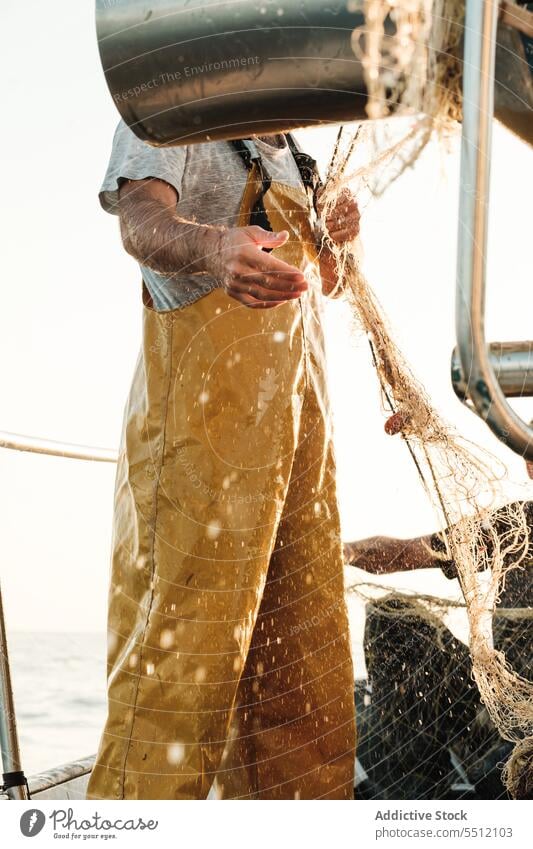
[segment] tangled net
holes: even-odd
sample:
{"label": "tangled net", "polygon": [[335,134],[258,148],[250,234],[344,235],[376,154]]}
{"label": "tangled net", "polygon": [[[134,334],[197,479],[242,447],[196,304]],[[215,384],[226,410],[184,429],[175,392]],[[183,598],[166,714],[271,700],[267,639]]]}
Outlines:
{"label": "tangled net", "polygon": [[[358,713],[358,754],[367,779],[358,789],[364,798],[399,799],[437,799],[462,797],[474,792],[484,798],[502,798],[502,775],[498,766],[512,754],[517,782],[511,791],[515,798],[527,798],[532,789],[526,749],[502,739],[481,702],[479,692],[471,674],[471,659],[468,649],[450,628],[451,623],[459,624],[466,607],[463,601],[414,594],[367,582],[356,582],[351,589],[366,605],[364,644],[367,679],[355,683]],[[529,658],[523,648],[529,633],[533,608],[503,606],[496,611],[494,639],[511,657],[520,671],[527,675],[530,669]],[[505,605],[532,596],[533,585],[530,580],[524,594],[522,583],[506,592]]]}
{"label": "tangled net", "polygon": [[352,33],[352,48],[362,64],[368,93],[367,115],[371,119],[384,118],[393,113],[423,113],[427,119],[439,122],[459,119],[461,115],[461,55],[460,50],[465,10],[465,0],[363,0],[365,24]]}
{"label": "tangled net", "polygon": [[[390,116],[415,116],[406,136],[383,147],[378,137],[383,129],[379,122],[369,124],[366,130],[367,142],[373,142],[374,152],[381,148],[380,163],[379,175],[385,182],[374,181],[373,192],[377,196],[408,167],[415,162],[431,139],[437,134],[442,143],[454,135],[462,115],[462,39],[464,28],[465,0],[363,0],[365,25],[354,30],[352,37],[352,49],[362,65],[368,96],[366,111],[372,122]],[[385,160],[389,163],[387,170],[382,167]]]}
{"label": "tangled net", "polygon": [[[518,742],[528,737],[533,744],[533,684],[513,671],[503,652],[495,650],[492,644],[490,625],[494,608],[505,585],[505,576],[510,569],[520,569],[528,550],[529,532],[526,516],[520,501],[500,507],[502,470],[495,458],[461,437],[434,409],[423,388],[414,376],[390,334],[378,302],[350,248],[331,243],[330,247],[336,257],[339,274],[348,281],[347,295],[353,314],[369,338],[382,392],[383,410],[401,415],[401,435],[409,448],[427,492],[439,516],[445,552],[442,559],[454,559],[468,614],[473,675],[484,704],[503,738]],[[490,578],[482,584],[478,573],[486,570]],[[493,517],[498,504],[498,525]],[[510,791],[515,782],[507,780]]]}
{"label": "tangled net", "polygon": [[[498,508],[498,526],[494,518],[502,477],[494,472],[495,460],[461,437],[433,408],[423,389],[410,370],[390,335],[375,296],[357,263],[349,261],[347,250],[332,246],[338,261],[349,281],[348,296],[351,308],[370,340],[382,391],[384,409],[402,416],[402,437],[407,443],[429,495],[440,519],[446,559],[453,559],[466,605],[469,623],[472,672],[483,702],[503,738],[526,745],[523,738],[529,738],[529,746],[533,746],[533,684],[513,671],[502,651],[495,650],[492,644],[490,622],[504,585],[508,570],[521,568],[529,546],[529,530],[523,506],[518,502]],[[504,777],[510,792],[516,781],[511,781],[508,770]],[[483,583],[479,579],[479,573],[488,569],[489,580]],[[502,520],[506,527],[502,533]]]}
{"label": "tangled net", "polygon": [[511,795],[516,799],[531,799],[533,795],[533,742],[531,738],[525,738],[516,745],[511,755],[504,768],[504,779]]}
{"label": "tangled net", "polygon": [[[438,516],[446,559],[454,560],[469,619],[472,674],[485,707],[502,737],[517,744],[502,776],[510,793],[517,793],[527,780],[520,771],[531,770],[533,743],[533,683],[513,670],[504,653],[493,647],[491,623],[509,569],[522,569],[529,545],[529,526],[520,501],[502,507],[504,467],[498,460],[466,440],[440,416],[405,361],[390,332],[382,310],[361,268],[359,241],[341,246],[329,240],[353,315],[368,337],[381,388],[383,409],[394,416],[394,428],[405,441]],[[365,0],[366,29],[353,33],[353,46],[363,65],[369,93],[368,116],[373,119],[391,114],[414,114],[414,122],[403,138],[373,156],[371,163],[349,173],[348,165],[360,131],[340,131],[325,182],[321,215],[323,227],[340,193],[354,181],[365,182],[376,196],[414,161],[436,131],[440,138],[456,128],[461,109],[461,71],[460,48],[465,0]],[[387,20],[392,20],[396,32],[388,35]],[[481,582],[480,571],[490,577]]]}

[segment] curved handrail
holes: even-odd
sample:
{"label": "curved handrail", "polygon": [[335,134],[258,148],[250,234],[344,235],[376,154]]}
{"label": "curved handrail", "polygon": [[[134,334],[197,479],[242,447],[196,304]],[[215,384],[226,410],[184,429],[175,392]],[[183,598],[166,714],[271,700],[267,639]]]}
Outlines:
{"label": "curved handrail", "polygon": [[498,14],[498,0],[470,0],[466,5],[465,36],[465,56],[463,86],[463,112],[456,305],[456,332],[462,371],[466,378],[468,395],[478,412],[498,438],[514,451],[529,460],[533,460],[533,432],[510,406],[499,384],[491,363],[484,329],[486,262],[492,124],[494,111],[494,79],[496,34]]}
{"label": "curved handrail", "polygon": [[118,452],[111,449],[59,442],[54,440],[48,440],[20,434],[0,431],[0,448],[56,456],[71,459],[116,463],[118,458]]}
{"label": "curved handrail", "polygon": [[[0,750],[3,773],[21,772],[20,753],[12,688],[10,674],[4,616],[2,606],[2,596],[0,591]],[[74,459],[116,463],[119,453],[110,449],[71,444],[0,431],[0,447],[13,450],[56,456]],[[18,783],[5,791],[9,799],[28,799],[28,793],[23,772],[17,778]]]}

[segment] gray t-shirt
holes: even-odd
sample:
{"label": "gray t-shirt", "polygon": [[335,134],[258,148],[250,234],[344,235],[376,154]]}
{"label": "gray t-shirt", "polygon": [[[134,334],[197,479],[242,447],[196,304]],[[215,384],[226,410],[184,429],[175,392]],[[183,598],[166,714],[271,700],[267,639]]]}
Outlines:
{"label": "gray t-shirt", "polygon": [[[233,226],[237,223],[239,210],[248,172],[242,160],[230,143],[214,142],[168,148],[157,148],[139,140],[124,122],[120,121],[115,133],[109,165],[99,195],[102,207],[110,213],[118,214],[118,191],[121,179],[160,178],[174,187],[178,194],[177,212],[182,218],[200,223]],[[164,311],[186,306],[220,285],[218,281],[207,274],[175,273],[166,277],[143,265],[140,266],[143,278],[152,298],[154,309]],[[272,178],[277,181],[294,186],[303,186],[296,163],[288,145],[278,148],[256,138],[256,146]]]}

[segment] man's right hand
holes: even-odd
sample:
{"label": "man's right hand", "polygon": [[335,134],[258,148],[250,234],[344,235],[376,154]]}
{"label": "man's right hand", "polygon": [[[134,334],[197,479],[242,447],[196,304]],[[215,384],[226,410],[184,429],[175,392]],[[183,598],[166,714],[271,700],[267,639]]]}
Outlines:
{"label": "man's right hand", "polygon": [[262,248],[272,249],[282,246],[289,239],[286,231],[274,233],[257,226],[238,228],[221,228],[182,219],[176,213],[178,198],[176,190],[164,181],[152,177],[141,180],[125,180],[119,189],[119,206],[122,236],[125,249],[140,262],[161,274],[188,274],[200,272],[207,273],[221,281],[228,294],[249,308],[272,308],[300,296],[308,287],[301,271],[267,252]]}
{"label": "man's right hand", "polygon": [[247,307],[265,309],[276,307],[285,302],[300,297],[307,288],[307,283],[304,275],[300,270],[265,251],[264,248],[271,250],[285,244],[289,235],[287,231],[275,232],[268,231],[258,226],[253,225],[240,228],[229,228],[217,234],[216,250],[205,259],[204,266],[206,270],[222,282],[227,293]]}

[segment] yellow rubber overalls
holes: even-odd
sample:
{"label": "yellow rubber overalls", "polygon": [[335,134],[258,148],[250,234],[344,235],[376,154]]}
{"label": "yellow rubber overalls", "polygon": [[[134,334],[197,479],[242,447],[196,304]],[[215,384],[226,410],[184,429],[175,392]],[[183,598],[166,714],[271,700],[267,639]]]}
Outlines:
{"label": "yellow rubber overalls", "polygon": [[218,288],[186,307],[156,313],[143,284],[143,343],[126,407],[116,481],[112,566],[108,618],[108,715],[86,798],[127,799],[205,799],[215,779],[219,798],[268,799],[352,799],[355,755],[354,682],[343,581],[343,566],[321,317],[321,289],[311,222],[310,191],[263,180],[254,160],[242,199],[240,225],[247,224],[260,196],[273,231],[288,230],[291,239],[274,254],[305,271],[310,287],[301,297],[273,309],[248,309]]}

